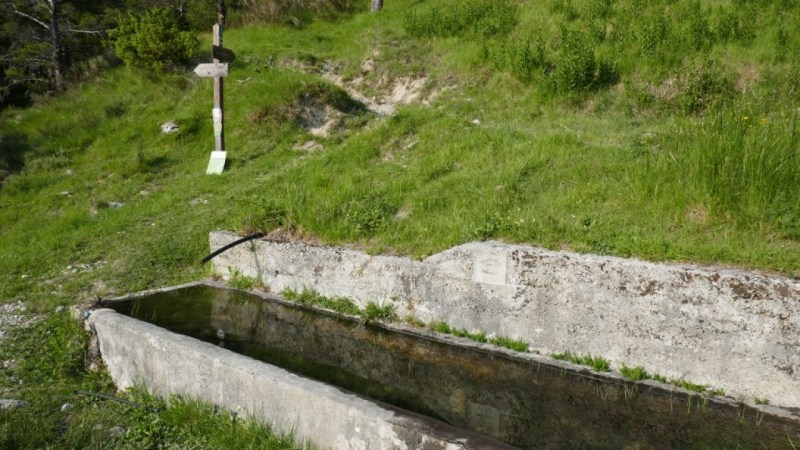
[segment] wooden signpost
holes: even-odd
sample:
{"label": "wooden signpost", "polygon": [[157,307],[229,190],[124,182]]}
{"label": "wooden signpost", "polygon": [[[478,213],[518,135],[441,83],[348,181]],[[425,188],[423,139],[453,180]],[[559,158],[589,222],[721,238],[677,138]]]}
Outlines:
{"label": "wooden signpost", "polygon": [[223,97],[223,80],[228,74],[228,63],[236,59],[233,51],[222,47],[222,27],[217,24],[213,26],[212,53],[213,63],[207,64],[199,64],[193,71],[200,77],[214,78],[214,103],[212,111],[212,115],[215,139],[215,149],[212,153],[207,170],[207,174],[221,174],[225,165],[226,156],[224,130]]}

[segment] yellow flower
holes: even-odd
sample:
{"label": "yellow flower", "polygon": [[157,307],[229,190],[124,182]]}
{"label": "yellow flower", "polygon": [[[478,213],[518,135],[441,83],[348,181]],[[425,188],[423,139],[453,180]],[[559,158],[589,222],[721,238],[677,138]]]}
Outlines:
{"label": "yellow flower", "polygon": [[768,122],[768,120],[764,117],[765,118],[761,118],[759,122],[762,127],[766,125]]}

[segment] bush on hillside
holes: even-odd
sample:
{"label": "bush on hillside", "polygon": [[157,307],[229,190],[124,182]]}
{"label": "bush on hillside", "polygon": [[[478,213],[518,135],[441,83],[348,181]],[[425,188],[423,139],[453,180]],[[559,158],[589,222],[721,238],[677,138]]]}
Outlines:
{"label": "bush on hillside", "polygon": [[119,28],[111,33],[114,40],[114,46],[117,56],[128,65],[136,68],[153,70],[159,73],[169,72],[187,64],[197,53],[199,46],[199,42],[192,32],[187,31],[187,26],[175,9],[153,8],[141,16],[130,14],[120,21]]}

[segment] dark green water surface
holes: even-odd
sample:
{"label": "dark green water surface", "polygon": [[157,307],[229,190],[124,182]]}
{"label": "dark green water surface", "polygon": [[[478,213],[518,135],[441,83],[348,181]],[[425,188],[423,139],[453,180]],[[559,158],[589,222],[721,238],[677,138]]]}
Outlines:
{"label": "dark green water surface", "polygon": [[318,312],[245,293],[200,285],[107,305],[122,313],[160,326],[357,393],[525,448],[721,448],[795,448],[800,445],[800,423],[787,419],[766,415],[750,407],[720,402],[667,389],[608,378],[491,351],[450,344],[424,335],[395,331],[349,318]]}

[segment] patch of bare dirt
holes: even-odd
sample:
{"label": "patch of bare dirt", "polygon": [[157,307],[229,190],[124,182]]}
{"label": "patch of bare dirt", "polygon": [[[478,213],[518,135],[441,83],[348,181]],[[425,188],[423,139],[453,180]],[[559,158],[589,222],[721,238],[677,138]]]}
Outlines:
{"label": "patch of bare dirt", "polygon": [[[428,104],[443,91],[426,89],[429,79],[427,75],[418,76],[390,77],[384,75],[377,77],[370,75],[379,70],[374,59],[371,57],[364,60],[357,75],[351,79],[345,80],[340,66],[329,61],[317,62],[288,61],[283,64],[294,69],[318,74],[331,83],[341,87],[355,100],[365,105],[367,109],[381,116],[393,115],[398,107],[415,102]],[[367,97],[363,92],[375,93]]]}

